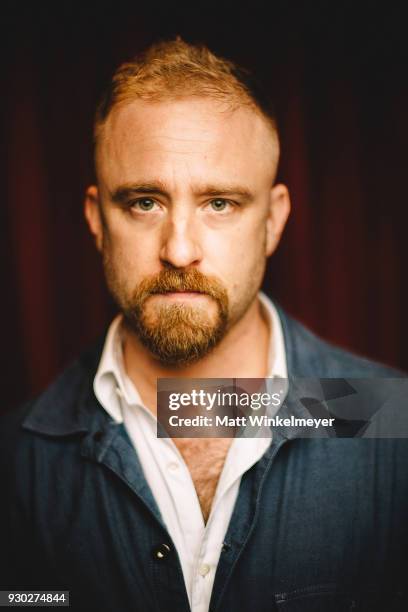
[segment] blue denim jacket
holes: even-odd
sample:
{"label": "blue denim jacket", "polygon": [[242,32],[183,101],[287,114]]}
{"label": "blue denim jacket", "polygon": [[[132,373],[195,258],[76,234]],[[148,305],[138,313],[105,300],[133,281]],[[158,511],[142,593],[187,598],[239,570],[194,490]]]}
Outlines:
{"label": "blue denim jacket", "polygon": [[[124,426],[113,421],[95,399],[92,383],[103,345],[103,339],[61,375],[38,399],[0,418],[1,517],[0,589],[70,589],[71,609],[104,612],[186,612],[190,610],[177,552],[167,531]],[[408,610],[407,568],[408,554],[408,440],[402,439],[297,438],[295,430],[274,432],[273,443],[258,463],[244,474],[219,561],[210,606],[210,612],[269,612],[404,611]],[[402,374],[356,356],[323,342],[278,308],[284,332],[289,377],[394,377]]]}

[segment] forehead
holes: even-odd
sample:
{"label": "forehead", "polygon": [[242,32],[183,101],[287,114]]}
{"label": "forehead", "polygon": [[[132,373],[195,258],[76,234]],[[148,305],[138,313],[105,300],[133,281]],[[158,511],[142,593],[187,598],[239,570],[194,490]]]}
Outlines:
{"label": "forehead", "polygon": [[189,181],[214,179],[228,180],[247,178],[254,183],[271,183],[275,172],[279,153],[277,136],[263,117],[249,107],[228,108],[219,102],[206,98],[186,98],[188,99],[156,102],[134,101],[112,110],[101,133],[96,154],[98,177],[112,187],[119,182],[131,181],[139,177],[159,176],[164,181],[176,183],[178,178]]}

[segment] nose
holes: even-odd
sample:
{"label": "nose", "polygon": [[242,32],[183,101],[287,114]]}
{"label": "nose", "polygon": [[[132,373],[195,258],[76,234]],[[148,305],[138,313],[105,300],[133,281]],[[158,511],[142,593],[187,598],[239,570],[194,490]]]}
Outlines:
{"label": "nose", "polygon": [[168,218],[163,229],[160,256],[161,262],[176,268],[183,268],[196,265],[201,261],[202,255],[201,248],[199,242],[199,231],[191,213],[174,211]]}

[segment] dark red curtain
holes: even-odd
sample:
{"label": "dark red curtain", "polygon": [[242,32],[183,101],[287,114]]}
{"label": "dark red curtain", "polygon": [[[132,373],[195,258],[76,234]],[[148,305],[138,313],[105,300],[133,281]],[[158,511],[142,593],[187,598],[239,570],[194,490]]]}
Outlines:
{"label": "dark red curtain", "polygon": [[7,2],[2,9],[2,149],[1,256],[4,284],[1,301],[3,329],[2,370],[4,410],[41,390],[77,353],[102,332],[115,312],[104,287],[100,264],[82,219],[82,196],[92,177],[91,119],[99,93],[112,68],[151,41],[180,34],[191,42],[203,41],[216,51],[256,70],[275,99],[279,119],[283,152],[279,174],[291,190],[293,211],[279,250],[270,260],[264,288],[291,313],[327,339],[383,362],[408,370],[407,292],[406,287],[407,241],[406,150],[408,139],[407,47],[404,16],[397,4],[293,3],[192,3],[189,8],[151,2],[149,6],[103,0],[83,6],[70,2],[59,2],[54,8],[36,3]]}

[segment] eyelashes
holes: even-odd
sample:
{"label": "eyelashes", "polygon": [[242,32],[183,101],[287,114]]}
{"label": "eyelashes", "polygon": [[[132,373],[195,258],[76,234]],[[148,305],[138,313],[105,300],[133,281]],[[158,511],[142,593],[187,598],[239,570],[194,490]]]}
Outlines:
{"label": "eyelashes", "polygon": [[149,212],[154,209],[154,206],[158,204],[152,198],[148,198],[147,197],[143,198],[139,198],[135,200],[130,201],[128,204],[128,208],[131,209],[137,209],[141,211],[142,212]]}
{"label": "eyelashes", "polygon": [[[147,197],[142,197],[129,201],[127,204],[127,209],[134,210],[143,214],[149,213],[161,208],[161,207],[153,198]],[[204,209],[208,207],[211,211],[221,215],[227,213],[239,205],[235,202],[224,198],[214,198],[205,204]]]}

